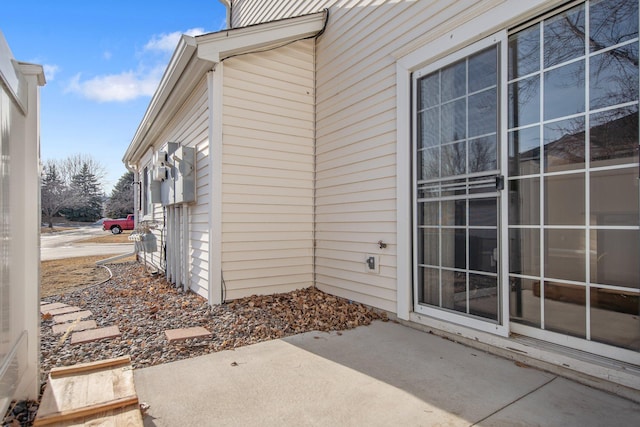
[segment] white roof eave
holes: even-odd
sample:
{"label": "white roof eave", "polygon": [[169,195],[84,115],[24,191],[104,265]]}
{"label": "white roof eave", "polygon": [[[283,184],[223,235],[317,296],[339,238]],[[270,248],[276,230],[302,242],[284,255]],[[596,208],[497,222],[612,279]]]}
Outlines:
{"label": "white roof eave", "polygon": [[[157,132],[149,132],[159,126],[157,122],[162,110],[171,107],[169,99],[177,84],[182,80],[194,81],[196,76],[188,74],[203,71],[203,64],[209,64],[211,69],[217,63],[232,56],[254,52],[282,45],[294,41],[316,36],[324,29],[327,17],[327,10],[318,13],[264,23],[246,27],[206,34],[194,37],[183,35],[156,90],[131,142],[122,159],[126,167],[134,166],[153,142],[149,135]],[[197,67],[189,66],[194,60],[201,64]]]}
{"label": "white roof eave", "polygon": [[197,55],[201,59],[216,63],[236,55],[249,53],[278,46],[286,43],[318,35],[324,28],[327,15],[327,10],[317,13],[291,18],[263,23],[246,27],[226,30],[214,33],[196,36],[197,44]]}
{"label": "white roof eave", "polygon": [[146,136],[153,125],[157,117],[186,68],[196,51],[196,45],[194,37],[183,35],[180,40],[176,48],[161,80],[138,127],[134,136],[122,159],[126,166],[136,162],[149,144],[143,144]]}

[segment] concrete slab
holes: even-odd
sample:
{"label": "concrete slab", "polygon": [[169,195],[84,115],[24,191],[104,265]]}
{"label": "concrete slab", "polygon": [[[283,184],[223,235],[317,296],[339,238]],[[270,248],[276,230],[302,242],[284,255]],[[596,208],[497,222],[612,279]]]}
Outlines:
{"label": "concrete slab", "polygon": [[260,426],[463,425],[492,425],[503,422],[510,425],[583,425],[582,417],[589,417],[591,425],[635,425],[640,405],[623,399],[471,348],[391,322],[375,322],[370,326],[337,333],[314,332],[134,371],[137,391],[141,401],[150,404],[145,426],[193,425]]}
{"label": "concrete slab", "polygon": [[62,334],[68,331],[81,331],[89,329],[97,328],[97,324],[96,324],[95,320],[89,320],[85,321],[81,321],[77,323],[73,322],[54,325],[52,327],[52,331],[54,335]]}
{"label": "concrete slab", "polygon": [[207,338],[212,336],[210,331],[203,327],[192,327],[188,328],[184,328],[167,330],[164,331],[168,342],[172,343],[188,339],[199,338]]}
{"label": "concrete slab", "polygon": [[48,311],[48,314],[55,316],[70,313],[81,311],[81,308],[73,306],[68,306],[66,307],[60,308]]}
{"label": "concrete slab", "polygon": [[526,420],[528,425],[541,425],[596,427],[605,425],[614,426],[628,426],[640,424],[640,406],[633,402],[602,391],[593,389],[562,378],[556,378],[539,389],[515,402],[506,408],[480,422],[478,426],[501,426],[508,427],[522,424],[522,420]]}
{"label": "concrete slab", "polygon": [[57,303],[52,303],[44,305],[41,305],[40,310],[42,314],[48,314],[50,311],[55,310],[61,308],[68,307],[68,305],[63,303],[61,303],[55,302]]}
{"label": "concrete slab", "polygon": [[88,310],[84,310],[86,311],[82,311],[66,314],[53,317],[53,321],[57,324],[69,322],[74,321],[78,319],[83,319],[91,316],[92,312]]}
{"label": "concrete slab", "polygon": [[95,329],[91,329],[79,332],[74,332],[71,337],[71,343],[72,345],[95,341],[102,339],[112,338],[120,336],[121,334],[118,327],[114,325],[102,328]]}

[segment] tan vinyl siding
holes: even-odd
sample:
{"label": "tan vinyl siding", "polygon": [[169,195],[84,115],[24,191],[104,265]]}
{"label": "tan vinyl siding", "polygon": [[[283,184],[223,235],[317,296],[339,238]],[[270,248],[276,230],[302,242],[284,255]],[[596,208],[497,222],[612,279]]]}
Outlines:
{"label": "tan vinyl siding", "polygon": [[336,2],[336,0],[233,0],[232,17],[232,24],[233,28],[261,23],[318,12]]}
{"label": "tan vinyl siding", "polygon": [[[206,298],[208,297],[209,279],[209,213],[211,200],[209,185],[209,154],[208,123],[209,117],[206,80],[203,78],[198,84],[191,95],[173,118],[165,126],[165,132],[161,133],[153,150],[166,150],[167,142],[179,142],[182,146],[195,147],[196,153],[196,203],[188,205],[189,232],[187,237],[189,250],[189,265],[185,266],[189,272],[189,285],[191,290]],[[159,249],[161,241],[161,232],[165,215],[161,204],[154,204],[153,219],[160,226],[156,232]],[[165,266],[164,260],[160,263],[161,251],[147,255],[147,262],[151,261],[155,267]],[[166,242],[169,224],[165,224],[162,241]],[[142,167],[151,162],[151,153],[148,154]]]}
{"label": "tan vinyl siding", "polygon": [[[316,265],[316,282],[320,289],[394,312],[396,308],[396,242],[396,168],[411,165],[396,165],[396,81],[394,52],[467,11],[474,2],[427,1],[407,1],[391,2],[369,1],[353,2],[339,1],[331,8],[328,28],[317,44],[317,104]],[[365,268],[366,254],[377,254],[380,258],[380,274],[366,273]],[[388,246],[381,250],[377,243],[380,239]]]}
{"label": "tan vinyl siding", "polygon": [[222,267],[226,288],[226,299],[232,299],[254,294],[282,292],[313,285],[313,241],[314,83],[313,40],[305,40],[270,51],[232,58],[224,61],[223,106],[222,211]]}

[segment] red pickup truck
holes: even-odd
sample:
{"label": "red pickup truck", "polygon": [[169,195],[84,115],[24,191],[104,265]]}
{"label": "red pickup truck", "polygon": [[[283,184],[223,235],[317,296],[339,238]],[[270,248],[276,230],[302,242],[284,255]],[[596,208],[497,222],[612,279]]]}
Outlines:
{"label": "red pickup truck", "polygon": [[133,214],[129,214],[126,218],[111,220],[104,220],[103,225],[103,230],[110,230],[114,234],[120,234],[124,230],[133,230],[135,226],[135,220]]}

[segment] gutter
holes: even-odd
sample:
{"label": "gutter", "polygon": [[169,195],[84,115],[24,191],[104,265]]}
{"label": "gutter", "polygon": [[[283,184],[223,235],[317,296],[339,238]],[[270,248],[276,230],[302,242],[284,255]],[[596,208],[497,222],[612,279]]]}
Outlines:
{"label": "gutter", "polygon": [[156,91],[153,96],[142,120],[137,129],[133,139],[130,144],[125,153],[122,160],[129,170],[131,170],[128,165],[135,164],[141,154],[147,147],[143,144],[149,131],[153,126],[160,112],[165,105],[175,86],[183,74],[188,65],[191,61],[197,48],[195,38],[191,36],[182,35]]}
{"label": "gutter", "polygon": [[182,91],[175,91],[178,85],[196,81],[200,75],[214,68],[216,64],[233,56],[276,48],[298,40],[319,36],[324,30],[328,17],[328,9],[321,12],[233,29],[225,30],[193,37],[185,35],[182,36],[156,91],[134,136],[122,159],[127,168],[137,163],[144,153],[154,142],[150,132],[155,128],[162,128],[165,124],[158,120],[161,114],[173,105],[169,98],[173,95],[180,96]]}

